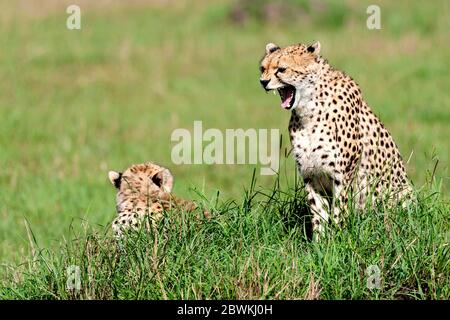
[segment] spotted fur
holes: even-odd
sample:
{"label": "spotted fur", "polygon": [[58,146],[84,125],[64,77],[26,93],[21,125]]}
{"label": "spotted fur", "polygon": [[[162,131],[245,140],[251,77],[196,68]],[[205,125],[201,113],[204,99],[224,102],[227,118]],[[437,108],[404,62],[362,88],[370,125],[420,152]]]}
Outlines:
{"label": "spotted fur", "polygon": [[347,208],[351,194],[359,209],[363,209],[366,204],[381,200],[390,205],[405,198],[411,189],[400,153],[392,137],[381,121],[371,110],[363,98],[360,88],[352,78],[331,66],[327,61],[320,56],[320,42],[312,45],[297,44],[282,48],[270,42],[266,47],[266,53],[261,62],[260,69],[261,73],[260,81],[265,90],[278,90],[282,99],[282,108],[292,111],[289,126],[290,138],[297,167],[304,181],[312,214],[313,229],[317,237],[324,229],[324,222],[328,222],[331,216],[334,222],[339,223]]}
{"label": "spotted fur", "polygon": [[139,228],[144,221],[145,227],[149,228],[149,220],[153,224],[162,218],[165,210],[182,210],[189,212],[195,210],[197,206],[193,202],[181,199],[175,196],[171,193],[173,185],[173,177],[169,170],[151,162],[142,164],[136,164],[127,169],[123,172],[110,171],[108,175],[110,181],[117,190],[116,201],[117,217],[112,224],[113,231],[116,236],[120,236],[126,230],[130,228]]}

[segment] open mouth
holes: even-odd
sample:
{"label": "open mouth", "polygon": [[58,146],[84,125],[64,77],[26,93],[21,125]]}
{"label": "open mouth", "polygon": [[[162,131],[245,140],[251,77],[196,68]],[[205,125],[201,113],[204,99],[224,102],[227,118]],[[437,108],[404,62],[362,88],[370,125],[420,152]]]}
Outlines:
{"label": "open mouth", "polygon": [[281,106],[283,109],[290,110],[294,105],[295,101],[295,97],[296,91],[295,87],[290,85],[286,85],[285,87],[277,89],[281,99]]}

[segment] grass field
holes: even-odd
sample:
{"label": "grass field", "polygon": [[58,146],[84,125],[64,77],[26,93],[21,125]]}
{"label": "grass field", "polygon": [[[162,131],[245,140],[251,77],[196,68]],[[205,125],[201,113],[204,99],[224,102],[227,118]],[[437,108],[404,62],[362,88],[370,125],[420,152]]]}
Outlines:
{"label": "grass field", "polygon": [[[449,279],[448,224],[448,207],[442,203],[437,195],[419,198],[418,204],[411,206],[406,210],[387,210],[381,207],[366,210],[366,216],[352,215],[342,230],[335,229],[319,242],[311,242],[304,226],[304,194],[296,184],[276,184],[268,190],[254,190],[254,184],[250,184],[240,202],[230,201],[216,205],[208,203],[213,214],[211,219],[194,219],[187,213],[171,212],[155,231],[148,233],[143,230],[123,239],[120,246],[116,246],[114,240],[103,233],[92,233],[87,226],[83,232],[72,233],[71,241],[63,241],[57,251],[42,250],[32,241],[32,260],[23,265],[19,272],[10,267],[0,294],[0,298],[25,299],[450,299]],[[68,274],[74,274],[74,267],[78,267],[80,277],[79,288]],[[74,286],[72,291],[67,289],[68,284]]]}
{"label": "grass field", "polygon": [[[366,29],[366,9],[371,1],[322,1],[322,8],[306,10],[300,19],[263,21],[256,12],[242,23],[235,23],[228,17],[235,2],[177,1],[79,1],[82,12],[82,29],[70,31],[65,28],[67,1],[0,1],[0,78],[3,86],[0,98],[0,282],[0,298],[209,298],[292,298],[317,297],[324,298],[450,298],[448,251],[450,131],[449,1],[378,1],[382,15],[382,30]],[[170,135],[175,128],[192,129],[194,120],[202,120],[204,128],[278,128],[284,136],[283,154],[286,147],[288,114],[279,109],[279,98],[264,94],[258,82],[258,62],[268,41],[283,45],[321,40],[322,53],[332,65],[348,72],[360,85],[365,98],[393,135],[405,159],[409,159],[406,169],[422,200],[412,208],[388,213],[394,225],[389,229],[384,222],[384,210],[374,208],[366,217],[352,217],[348,228],[317,244],[304,240],[302,223],[291,224],[282,219],[296,202],[284,179],[275,204],[260,194],[249,204],[253,191],[243,194],[252,182],[253,165],[172,165]],[[150,160],[168,166],[175,176],[175,194],[201,200],[216,210],[213,221],[185,223],[184,219],[165,220],[156,259],[153,255],[154,235],[142,235],[129,245],[130,258],[113,254],[105,228],[115,215],[114,191],[107,179],[107,172]],[[75,294],[64,289],[66,265],[80,265],[84,271],[95,272],[95,287]],[[383,290],[367,290],[364,270],[373,263],[383,270]],[[257,177],[255,189],[271,193],[276,176]],[[285,176],[294,176],[293,160],[288,158],[280,162]],[[154,262],[161,266],[160,274],[154,272]],[[308,1],[295,1],[300,6]]]}

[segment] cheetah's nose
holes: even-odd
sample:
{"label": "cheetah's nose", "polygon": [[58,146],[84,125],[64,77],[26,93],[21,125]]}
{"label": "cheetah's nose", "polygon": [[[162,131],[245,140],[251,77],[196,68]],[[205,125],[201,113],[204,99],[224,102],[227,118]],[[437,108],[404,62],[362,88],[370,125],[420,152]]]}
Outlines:
{"label": "cheetah's nose", "polygon": [[267,90],[267,88],[266,88],[268,84],[270,81],[271,80],[266,80],[260,79],[260,82],[264,89]]}

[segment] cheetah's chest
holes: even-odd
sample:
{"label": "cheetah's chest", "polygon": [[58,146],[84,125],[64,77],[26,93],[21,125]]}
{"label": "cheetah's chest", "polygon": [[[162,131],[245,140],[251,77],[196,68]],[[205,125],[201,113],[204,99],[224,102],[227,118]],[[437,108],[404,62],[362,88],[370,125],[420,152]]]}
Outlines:
{"label": "cheetah's chest", "polygon": [[322,171],[321,160],[321,153],[316,151],[319,144],[319,139],[317,136],[306,130],[300,130],[292,134],[292,138],[293,154],[297,163],[298,167],[300,171],[303,175],[307,175]]}
{"label": "cheetah's chest", "polygon": [[319,122],[305,124],[301,124],[301,120],[295,121],[294,115],[290,125],[290,133],[294,159],[295,159],[300,173],[304,176],[313,176],[325,173],[329,173],[333,169],[328,164],[330,160],[336,157],[330,137],[325,134],[327,130],[325,126]]}

